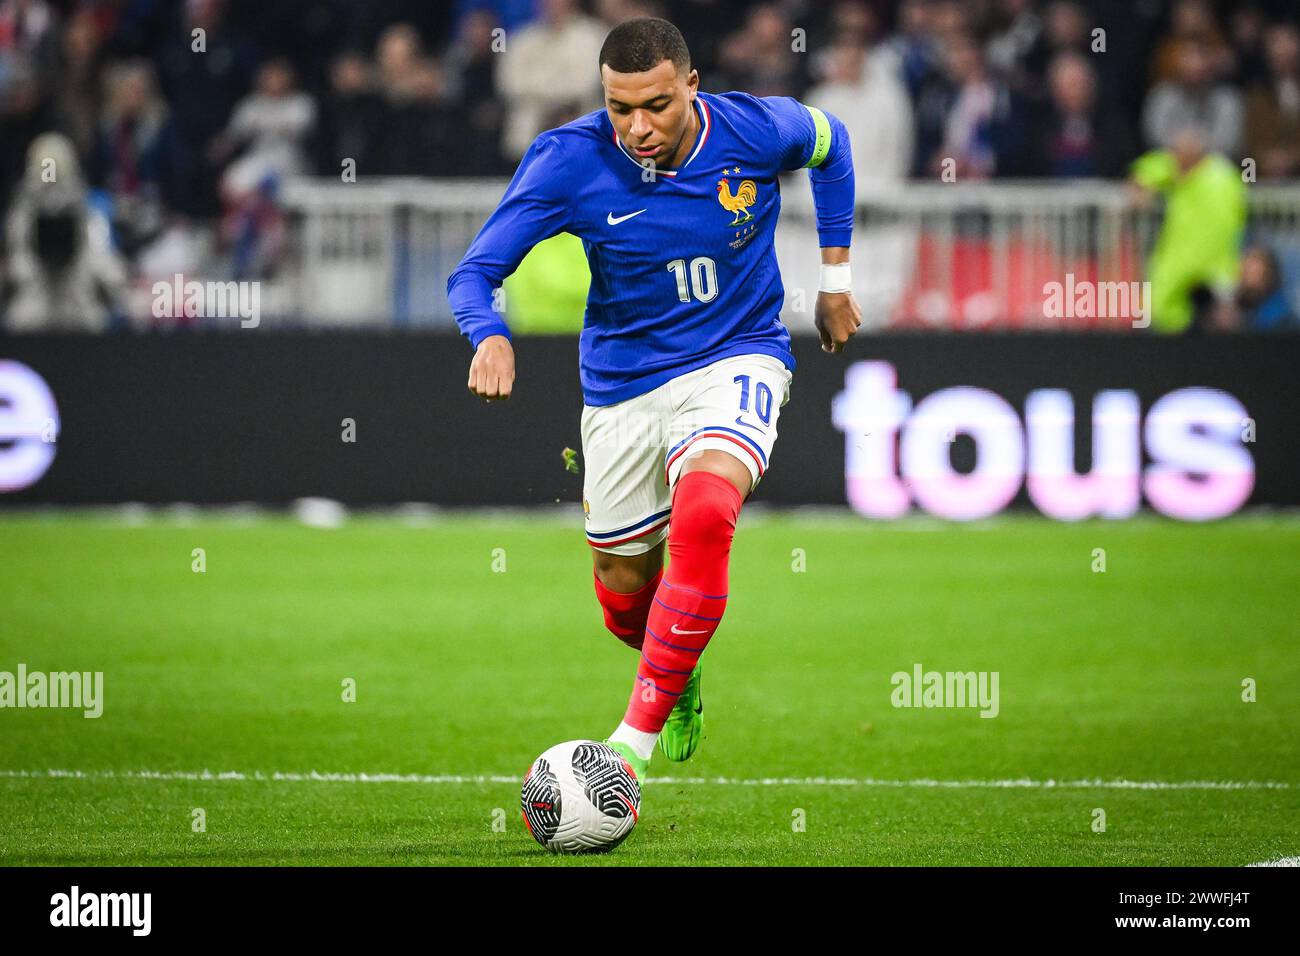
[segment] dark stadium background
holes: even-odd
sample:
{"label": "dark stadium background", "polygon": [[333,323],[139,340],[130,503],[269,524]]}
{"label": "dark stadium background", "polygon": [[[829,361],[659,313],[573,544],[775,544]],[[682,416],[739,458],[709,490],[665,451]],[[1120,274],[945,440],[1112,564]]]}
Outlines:
{"label": "dark stadium background", "polygon": [[[25,364],[46,384],[60,420],[56,452],[4,481],[7,503],[284,502],[319,495],[358,505],[421,501],[452,505],[577,503],[581,480],[559,469],[563,447],[579,447],[576,344],[587,277],[579,246],[565,235],[538,248],[506,286],[506,317],[518,336],[519,378],[515,407],[477,408],[461,383],[471,355],[445,304],[444,283],[533,134],[601,105],[592,48],[614,22],[644,13],[667,15],[685,30],[705,90],[795,96],[840,113],[853,132],[860,204],[853,260],[865,327],[842,360],[817,353],[811,320],[817,250],[806,175],[788,175],[778,247],[801,364],[773,472],[756,501],[844,504],[844,441],[828,411],[850,361],[893,359],[914,402],[943,387],[990,387],[1019,411],[1031,390],[1069,387],[1075,405],[1075,467],[1089,469],[1092,397],[1103,388],[1136,389],[1144,407],[1176,388],[1213,387],[1237,398],[1258,424],[1252,504],[1295,504],[1293,385],[1300,300],[1300,38],[1290,3],[1075,3],[1070,0],[839,2],[468,0],[461,2],[10,1],[0,5],[0,185],[6,206],[0,357]],[[1186,240],[1163,236],[1159,199],[1125,180],[1134,161],[1175,142],[1186,126],[1199,130],[1203,152],[1242,169],[1244,214],[1238,269],[1189,261],[1185,315],[1056,316],[1046,303],[1045,282],[1141,282],[1165,259],[1222,254],[1160,250]],[[214,281],[258,290],[257,320],[213,303],[186,311],[176,286]],[[4,449],[17,461],[38,413],[9,393]],[[964,139],[959,114],[984,91],[992,97]],[[952,444],[955,471],[973,468],[975,449],[967,435]],[[341,421],[358,421],[358,443],[338,442]],[[1227,222],[1233,212],[1205,208],[1207,223]],[[40,172],[51,156],[60,173],[52,184]]]}

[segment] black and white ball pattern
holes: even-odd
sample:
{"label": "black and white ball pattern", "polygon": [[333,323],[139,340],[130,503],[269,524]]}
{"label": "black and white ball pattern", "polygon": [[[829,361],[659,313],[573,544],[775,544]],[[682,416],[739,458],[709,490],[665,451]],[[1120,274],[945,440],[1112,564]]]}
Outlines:
{"label": "black and white ball pattern", "polygon": [[555,745],[536,759],[524,779],[521,794],[521,809],[528,829],[540,844],[555,853],[603,852],[614,848],[626,838],[636,824],[640,809],[640,787],[634,773],[620,754],[606,744],[587,740],[578,740]]}

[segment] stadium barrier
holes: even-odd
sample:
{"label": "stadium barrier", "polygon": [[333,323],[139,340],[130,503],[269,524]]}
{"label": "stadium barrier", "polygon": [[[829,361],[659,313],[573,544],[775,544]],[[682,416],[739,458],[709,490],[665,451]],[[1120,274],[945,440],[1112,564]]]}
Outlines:
{"label": "stadium barrier", "polygon": [[[1126,328],[1129,316],[1048,317],[1043,307],[1045,283],[1066,281],[1133,282],[1143,278],[1143,262],[1159,229],[1159,209],[1131,207],[1124,183],[1101,181],[1054,182],[915,183],[864,197],[859,203],[854,240],[854,285],[867,327],[1015,328]],[[351,324],[454,327],[445,296],[445,281],[504,192],[505,180],[378,179],[342,185],[335,179],[301,178],[287,182],[281,200],[291,219],[296,257],[287,273],[290,320],[330,326]],[[784,180],[782,218],[775,245],[788,296],[782,318],[793,332],[811,333],[819,260],[814,209],[806,177],[792,176]],[[1248,192],[1250,241],[1265,242],[1277,253],[1296,313],[1300,313],[1300,186],[1253,185]]]}
{"label": "stadium barrier", "polygon": [[[307,336],[251,330],[220,335],[0,338],[0,507],[27,504],[287,502],[316,495],[359,506],[428,501],[442,506],[578,504],[583,477],[565,469],[565,448],[581,449],[576,341],[570,336],[517,339],[518,376],[512,401],[487,404],[465,389],[471,351],[464,339],[439,334],[338,332]],[[982,518],[1016,506],[1066,520],[1095,516],[1125,518],[1145,507],[1185,521],[1215,518],[1249,505],[1300,505],[1295,452],[1300,443],[1294,370],[1300,366],[1300,336],[1171,338],[1103,334],[971,335],[899,334],[856,338],[845,355],[827,355],[814,340],[798,337],[791,400],[779,412],[780,439],[755,500],[783,506],[847,504],[866,517],[886,520],[917,511],[955,520]]]}

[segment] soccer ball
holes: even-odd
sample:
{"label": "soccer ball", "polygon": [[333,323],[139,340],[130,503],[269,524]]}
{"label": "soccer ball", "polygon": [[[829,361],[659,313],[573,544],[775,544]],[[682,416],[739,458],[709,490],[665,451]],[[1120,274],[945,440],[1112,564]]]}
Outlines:
{"label": "soccer ball", "polygon": [[640,788],[633,770],[618,752],[606,744],[588,740],[575,740],[553,746],[535,760],[524,778],[521,794],[522,815],[531,834],[540,844],[555,853],[603,852],[614,848],[628,836],[637,822],[640,806]]}

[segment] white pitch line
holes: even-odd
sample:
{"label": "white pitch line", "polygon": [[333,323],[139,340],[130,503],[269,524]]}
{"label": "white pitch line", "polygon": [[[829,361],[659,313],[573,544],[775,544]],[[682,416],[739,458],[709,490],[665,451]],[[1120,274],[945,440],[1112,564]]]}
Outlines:
{"label": "white pitch line", "polygon": [[1247,864],[1250,867],[1300,867],[1300,856],[1292,856],[1270,861],[1266,861]]}
{"label": "white pitch line", "polygon": [[[935,789],[1210,790],[1291,790],[1295,784],[1277,781],[1137,781],[1124,779],[1038,780],[1024,778],[996,780],[964,780],[791,777],[755,778],[655,776],[646,783],[670,785],[870,787]],[[0,770],[0,778],[188,781],[369,783],[457,784],[518,784],[523,776],[494,775],[362,773],[330,772],[150,771],[74,770],[49,769],[36,771],[20,770]]]}

